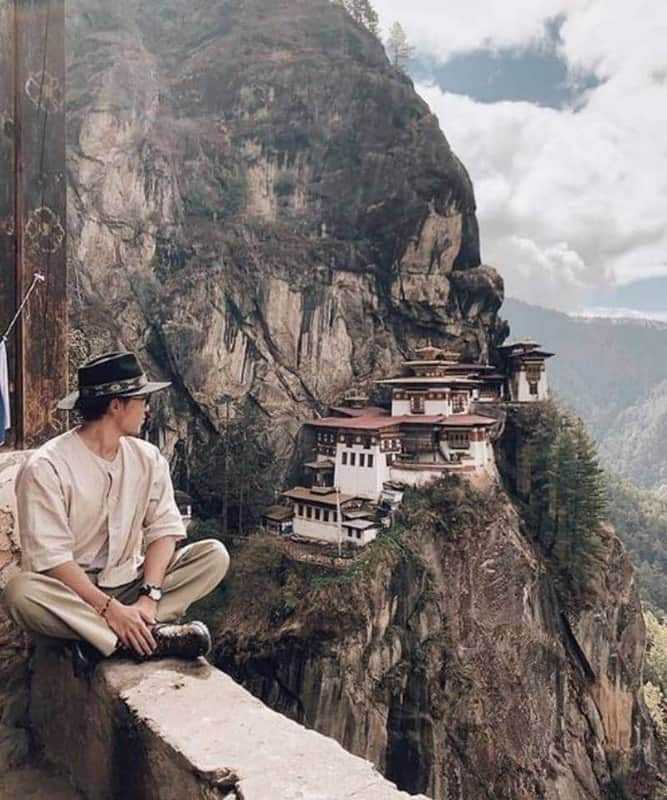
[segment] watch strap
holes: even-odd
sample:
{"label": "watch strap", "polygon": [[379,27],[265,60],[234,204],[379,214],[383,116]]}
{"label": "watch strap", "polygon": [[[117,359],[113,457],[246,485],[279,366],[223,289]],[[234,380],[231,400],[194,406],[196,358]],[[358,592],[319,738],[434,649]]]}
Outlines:
{"label": "watch strap", "polygon": [[141,596],[145,595],[150,597],[152,593],[156,592],[162,597],[163,592],[161,587],[154,585],[144,584],[140,587],[139,594]]}

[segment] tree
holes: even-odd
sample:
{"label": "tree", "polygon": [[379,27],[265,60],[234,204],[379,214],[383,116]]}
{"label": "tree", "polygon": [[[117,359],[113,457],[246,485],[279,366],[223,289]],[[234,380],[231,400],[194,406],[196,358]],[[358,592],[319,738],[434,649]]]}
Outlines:
{"label": "tree", "polygon": [[206,445],[195,448],[193,470],[194,478],[192,490],[205,512],[221,518],[223,531],[228,532],[230,526],[235,528],[241,533],[259,523],[261,509],[271,503],[278,480],[276,458],[270,446],[269,421],[251,402],[247,401],[231,407],[229,403],[225,403],[224,426],[216,437]]}
{"label": "tree", "polygon": [[599,464],[595,447],[582,422],[561,410],[554,403],[546,403],[536,417],[531,414],[526,449],[530,475],[530,491],[526,514],[528,522],[550,563],[561,587],[568,592],[578,593],[590,585],[598,570],[601,544],[599,532],[607,511],[607,498],[604,474]]}
{"label": "tree", "polygon": [[377,13],[369,0],[334,0],[334,3],[346,9],[356,22],[364,26],[375,36],[379,36],[379,19]]}
{"label": "tree", "polygon": [[402,70],[406,69],[408,63],[414,55],[415,49],[408,41],[407,36],[400,22],[396,21],[391,27],[387,44],[387,49],[389,57],[394,67]]}

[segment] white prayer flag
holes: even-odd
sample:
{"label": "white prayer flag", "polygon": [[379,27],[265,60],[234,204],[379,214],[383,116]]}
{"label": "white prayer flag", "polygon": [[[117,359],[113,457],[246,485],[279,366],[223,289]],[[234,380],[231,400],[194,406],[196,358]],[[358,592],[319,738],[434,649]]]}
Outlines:
{"label": "white prayer flag", "polygon": [[0,433],[2,435],[0,438],[4,439],[4,430],[11,428],[10,409],[9,386],[9,380],[7,359],[6,346],[5,340],[3,338],[0,342],[0,397],[4,420],[4,428]]}

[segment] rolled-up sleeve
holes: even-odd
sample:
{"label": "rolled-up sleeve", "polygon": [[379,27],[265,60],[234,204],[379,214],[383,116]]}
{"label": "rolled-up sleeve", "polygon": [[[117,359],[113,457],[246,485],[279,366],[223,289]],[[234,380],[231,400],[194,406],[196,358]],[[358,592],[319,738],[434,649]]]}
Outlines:
{"label": "rolled-up sleeve", "polygon": [[162,455],[158,453],[158,459],[155,468],[151,485],[148,507],[144,520],[144,543],[146,547],[155,541],[166,536],[182,539],[186,537],[186,528],[174,498],[174,493],[168,463]]}
{"label": "rolled-up sleeve", "polygon": [[36,572],[43,572],[74,560],[74,537],[68,522],[65,499],[60,481],[54,468],[48,461],[39,460],[27,465],[19,476],[16,486],[18,524],[23,563],[25,568]]}

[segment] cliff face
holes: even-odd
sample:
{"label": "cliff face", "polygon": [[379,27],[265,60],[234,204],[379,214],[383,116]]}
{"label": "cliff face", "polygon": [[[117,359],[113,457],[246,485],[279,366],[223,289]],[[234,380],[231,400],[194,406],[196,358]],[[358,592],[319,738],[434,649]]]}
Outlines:
{"label": "cliff face", "polygon": [[505,333],[495,314],[502,300],[502,282],[494,270],[481,264],[473,190],[467,174],[408,78],[390,67],[379,43],[328,0],[96,0],[75,0],[68,4],[68,167],[73,320],[99,346],[120,344],[140,351],[151,365],[175,381],[176,390],[160,413],[170,450],[180,441],[195,449],[220,429],[228,398],[247,398],[276,422],[272,436],[279,455],[288,460],[300,421],[353,386],[366,386],[395,367],[401,356],[423,338],[455,343],[471,357],[486,356],[492,343]]}
{"label": "cliff face", "polygon": [[399,787],[443,800],[582,800],[616,798],[652,798],[652,735],[639,693],[645,632],[629,562],[614,534],[605,532],[602,581],[582,607],[566,609],[558,600],[542,559],[522,533],[520,520],[507,495],[498,488],[479,492],[453,482],[411,500],[402,527],[370,547],[347,573],[316,574],[291,560],[276,540],[260,541],[238,552],[219,629],[217,661],[268,704],[341,741],[345,747],[374,761]]}
{"label": "cliff face", "polygon": [[[95,346],[122,345],[139,351],[152,369],[175,382],[158,413],[168,451],[196,457],[223,427],[229,399],[246,399],[272,422],[272,443],[286,466],[301,422],[353,386],[369,388],[422,339],[457,346],[469,359],[484,358],[506,331],[497,317],[503,284],[494,270],[481,264],[472,185],[408,78],[390,68],[379,44],[328,0],[74,0],[68,5],[68,166],[73,320]],[[370,547],[348,572],[327,574],[293,561],[279,541],[259,539],[237,554],[219,635],[218,662],[272,706],[304,721],[378,764],[400,787],[449,800],[579,800],[618,797],[623,780],[633,800],[652,796],[638,778],[652,754],[639,694],[643,630],[629,563],[611,532],[605,540],[606,578],[586,607],[564,609],[506,494],[497,489],[472,497],[450,485],[430,508],[416,505],[403,530]]]}

